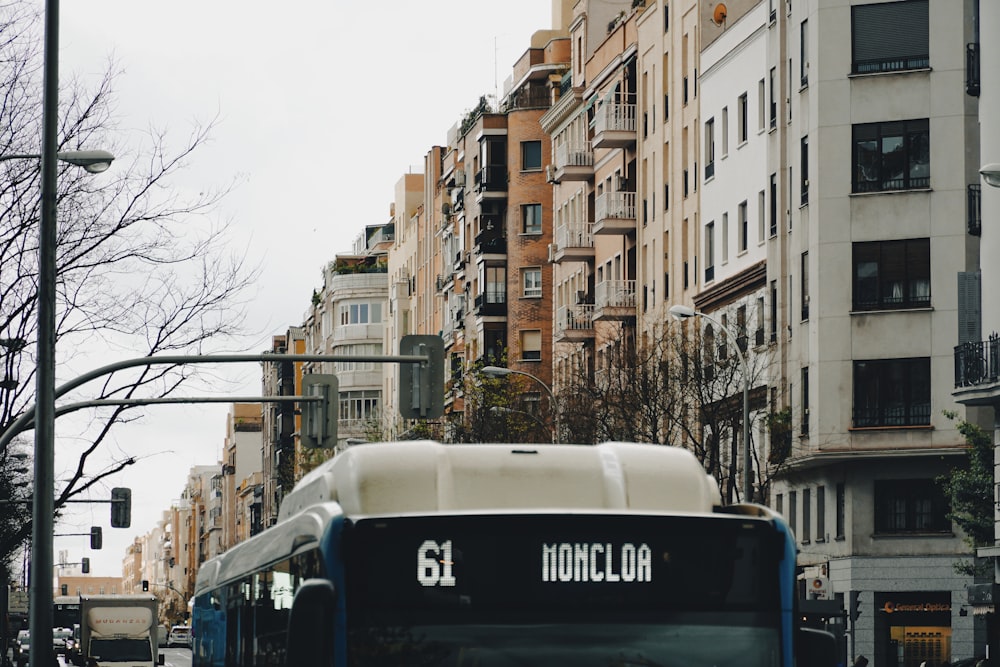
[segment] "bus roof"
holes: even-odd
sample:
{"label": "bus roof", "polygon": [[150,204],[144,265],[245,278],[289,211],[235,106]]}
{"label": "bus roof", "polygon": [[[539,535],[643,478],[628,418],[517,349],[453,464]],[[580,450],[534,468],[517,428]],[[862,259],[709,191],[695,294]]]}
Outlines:
{"label": "bus roof", "polygon": [[279,522],[293,516],[318,503],[336,501],[347,515],[365,515],[495,510],[610,510],[692,512],[710,512],[722,503],[718,486],[690,451],[674,446],[612,442],[594,445],[443,444],[429,440],[354,445],[305,476],[280,504]]}

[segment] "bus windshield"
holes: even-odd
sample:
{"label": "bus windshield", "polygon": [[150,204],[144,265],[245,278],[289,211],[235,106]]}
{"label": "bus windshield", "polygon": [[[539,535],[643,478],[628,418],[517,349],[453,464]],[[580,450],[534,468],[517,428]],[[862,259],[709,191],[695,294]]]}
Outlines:
{"label": "bus windshield", "polygon": [[351,665],[475,665],[479,667],[568,664],[580,667],[706,665],[780,665],[779,567],[781,540],[769,522],[742,517],[704,516],[500,515],[494,516],[409,517],[361,520],[346,529],[348,649]]}

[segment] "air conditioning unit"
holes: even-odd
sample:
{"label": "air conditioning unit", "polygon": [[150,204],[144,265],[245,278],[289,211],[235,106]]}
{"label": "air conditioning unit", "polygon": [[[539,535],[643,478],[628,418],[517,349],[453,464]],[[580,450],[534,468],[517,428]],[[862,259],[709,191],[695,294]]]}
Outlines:
{"label": "air conditioning unit", "polygon": [[548,262],[554,262],[556,253],[558,248],[557,244],[551,242],[548,246]]}
{"label": "air conditioning unit", "polygon": [[461,167],[455,171],[454,176],[454,180],[456,187],[464,187],[466,184],[466,172]]}
{"label": "air conditioning unit", "polygon": [[551,184],[558,184],[559,182],[556,177],[556,169],[555,165],[548,165],[545,167],[546,181]]}

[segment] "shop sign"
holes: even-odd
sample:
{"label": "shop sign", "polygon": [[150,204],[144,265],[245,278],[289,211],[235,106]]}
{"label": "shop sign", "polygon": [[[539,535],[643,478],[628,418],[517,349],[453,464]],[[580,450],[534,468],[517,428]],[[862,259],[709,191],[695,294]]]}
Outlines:
{"label": "shop sign", "polygon": [[948,603],[933,603],[927,602],[919,603],[904,603],[887,600],[880,609],[883,613],[891,614],[898,612],[951,612],[951,605]]}

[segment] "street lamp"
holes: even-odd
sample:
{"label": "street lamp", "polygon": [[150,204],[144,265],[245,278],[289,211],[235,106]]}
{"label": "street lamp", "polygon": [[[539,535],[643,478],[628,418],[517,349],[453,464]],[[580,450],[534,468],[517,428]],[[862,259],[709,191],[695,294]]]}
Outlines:
{"label": "street lamp", "polygon": [[[31,588],[29,592],[29,630],[37,636],[46,636],[51,633],[53,622],[53,599],[49,578],[54,566],[53,549],[54,519],[55,341],[56,317],[55,310],[57,270],[56,189],[56,160],[84,168],[88,173],[101,173],[109,168],[115,156],[106,150],[56,151],[58,114],[58,68],[57,64],[58,0],[47,0],[43,92],[43,131],[42,154],[0,154],[0,162],[18,159],[41,160],[42,176],[41,180],[38,264],[38,299],[35,443],[34,456],[35,485],[40,489],[49,489],[48,493],[34,493],[33,507]],[[30,667],[49,665],[52,657],[48,645],[38,644],[38,650],[30,653]],[[21,349],[25,341],[18,339],[1,339],[0,344],[12,352]],[[7,390],[16,382],[6,377],[2,382]]]}
{"label": "street lamp", "polygon": [[743,411],[742,421],[744,470],[743,489],[744,502],[752,502],[752,489],[749,414],[749,391],[751,379],[749,366],[746,357],[740,347],[739,342],[728,329],[711,316],[684,305],[673,305],[667,311],[679,321],[698,315],[716,324],[732,342],[743,367]]}
{"label": "street lamp", "polygon": [[[84,151],[64,151],[56,154],[57,159],[66,163],[82,167],[89,173],[100,173],[107,170],[114,159],[114,155],[104,150],[88,150]],[[41,154],[9,154],[0,156],[0,162],[18,159],[41,159]]]}
{"label": "street lamp", "polygon": [[[36,490],[33,505],[31,584],[29,610],[29,630],[36,639],[51,635],[53,620],[53,602],[51,579],[53,569],[55,421],[56,393],[55,380],[57,245],[56,215],[57,209],[57,160],[63,160],[97,173],[107,169],[113,156],[103,151],[58,152],[59,107],[58,102],[59,76],[59,0],[46,0],[44,16],[42,111],[40,210],[38,260],[38,299],[34,468]],[[54,660],[52,645],[45,641],[37,641],[29,656],[30,667],[49,667]]]}
{"label": "street lamp", "polygon": [[993,187],[1000,187],[1000,164],[996,163],[991,163],[982,166],[979,172],[987,184]]}
{"label": "street lamp", "polygon": [[552,442],[556,444],[559,440],[559,410],[558,403],[554,394],[550,387],[538,377],[527,372],[498,366],[486,366],[480,369],[480,373],[493,377],[503,377],[512,374],[522,375],[530,378],[543,387],[549,395],[553,414],[553,421]]}

